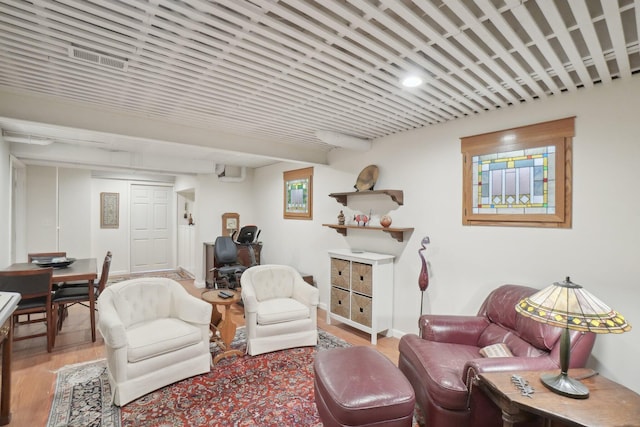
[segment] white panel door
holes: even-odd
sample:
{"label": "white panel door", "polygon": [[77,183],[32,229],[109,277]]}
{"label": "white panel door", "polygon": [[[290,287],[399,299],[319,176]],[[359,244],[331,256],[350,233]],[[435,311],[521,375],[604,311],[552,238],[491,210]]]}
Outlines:
{"label": "white panel door", "polygon": [[171,200],[172,188],[163,186],[131,185],[131,272],[139,272],[172,269],[173,265],[171,258],[172,249],[170,216],[171,208]]}

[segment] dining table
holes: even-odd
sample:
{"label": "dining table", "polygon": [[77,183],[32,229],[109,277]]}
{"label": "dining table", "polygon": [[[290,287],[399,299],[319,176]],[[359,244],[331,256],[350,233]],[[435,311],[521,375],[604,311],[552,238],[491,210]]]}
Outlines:
{"label": "dining table", "polygon": [[[97,263],[96,258],[83,258],[75,260],[72,264],[65,267],[59,268],[53,268],[53,275],[52,279],[53,283],[59,283],[75,281],[88,281],[90,315],[92,335],[92,342],[96,342],[95,325],[95,300],[94,283],[97,278]],[[12,264],[4,269],[9,271],[37,269],[43,268],[38,265],[39,264],[22,262]]]}

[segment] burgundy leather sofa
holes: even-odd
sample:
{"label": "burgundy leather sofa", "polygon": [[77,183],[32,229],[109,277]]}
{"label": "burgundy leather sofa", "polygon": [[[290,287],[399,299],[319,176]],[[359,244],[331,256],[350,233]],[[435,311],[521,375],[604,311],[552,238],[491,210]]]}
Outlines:
{"label": "burgundy leather sofa", "polygon": [[[473,379],[478,373],[503,371],[559,369],[559,357],[561,328],[545,325],[518,314],[514,307],[521,299],[538,291],[529,287],[513,285],[503,285],[490,293],[475,316],[424,315],[419,318],[420,336],[409,334],[402,337],[399,344],[399,367],[413,386],[416,396],[416,402],[423,410],[427,427],[485,427],[502,426],[501,412],[478,387],[473,387]],[[570,368],[584,367],[591,352],[595,339],[595,334],[572,331],[570,335],[571,349]],[[504,342],[514,357],[483,357],[479,352],[484,346]]]}

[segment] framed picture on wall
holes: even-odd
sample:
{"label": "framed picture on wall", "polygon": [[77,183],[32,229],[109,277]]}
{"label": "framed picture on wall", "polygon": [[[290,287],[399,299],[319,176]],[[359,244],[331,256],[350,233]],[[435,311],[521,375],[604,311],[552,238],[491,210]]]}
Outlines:
{"label": "framed picture on wall", "polygon": [[222,216],[222,236],[232,236],[234,232],[239,229],[239,213],[224,213]]}
{"label": "framed picture on wall", "polygon": [[100,195],[100,228],[119,228],[119,193],[112,193],[102,192]]}
{"label": "framed picture on wall", "polygon": [[312,212],[313,190],[312,182],[313,174],[313,167],[283,172],[284,186],[284,204],[283,217],[286,219],[312,219]]}

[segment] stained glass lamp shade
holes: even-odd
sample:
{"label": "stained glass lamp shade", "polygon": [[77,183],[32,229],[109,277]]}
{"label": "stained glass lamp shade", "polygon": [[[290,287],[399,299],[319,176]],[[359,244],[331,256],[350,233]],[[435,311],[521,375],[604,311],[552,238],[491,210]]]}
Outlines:
{"label": "stained glass lamp shade", "polygon": [[577,380],[570,378],[567,374],[570,358],[569,330],[573,330],[597,333],[620,333],[628,331],[632,328],[622,315],[613,310],[579,285],[574,283],[568,277],[562,282],[555,282],[550,286],[520,301],[515,308],[518,313],[539,322],[564,328],[561,336],[560,359],[561,374],[543,374],[540,379],[546,387],[559,394],[575,398],[587,398],[589,394],[587,387]]}

